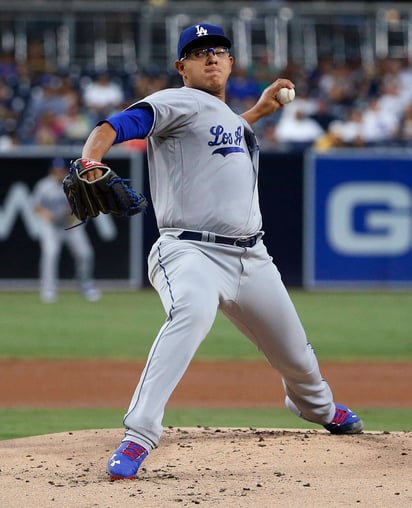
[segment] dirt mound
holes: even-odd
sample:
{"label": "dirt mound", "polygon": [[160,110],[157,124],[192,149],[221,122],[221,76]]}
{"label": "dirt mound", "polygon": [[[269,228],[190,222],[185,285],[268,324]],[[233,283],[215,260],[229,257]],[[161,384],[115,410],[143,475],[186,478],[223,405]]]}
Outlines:
{"label": "dirt mound", "polygon": [[[57,407],[62,408],[71,407],[80,408],[84,407],[127,408],[132,394],[144,366],[144,362],[99,360],[54,360],[0,359],[0,407]],[[193,361],[170,399],[169,407],[200,407],[229,408],[284,407],[284,392],[279,374],[264,361],[238,362],[221,362]],[[411,386],[412,382],[412,363],[361,362],[347,363],[334,362],[322,364],[322,373],[331,385],[336,400],[352,407],[367,408],[392,407],[399,408],[412,406]]]}
{"label": "dirt mound", "polygon": [[159,448],[153,451],[145,461],[136,480],[111,482],[105,472],[106,461],[122,437],[122,430],[97,430],[63,433],[4,441],[0,442],[1,465],[0,472],[0,505],[10,508],[33,507],[113,508],[138,504],[147,508],[180,507],[197,505],[229,507],[309,507],[387,506],[412,507],[412,433],[368,432],[353,436],[333,436],[323,430],[315,431],[264,429],[199,428],[181,429],[165,429]]}

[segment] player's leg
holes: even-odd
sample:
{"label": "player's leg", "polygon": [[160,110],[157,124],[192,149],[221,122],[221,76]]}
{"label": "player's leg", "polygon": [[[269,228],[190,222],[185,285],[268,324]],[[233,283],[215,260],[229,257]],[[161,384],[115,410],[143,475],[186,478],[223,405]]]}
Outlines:
{"label": "player's leg", "polygon": [[81,226],[63,232],[65,234],[64,238],[75,261],[75,265],[76,277],[79,283],[81,291],[86,299],[90,301],[96,301],[100,299],[101,295],[100,291],[96,288],[93,276],[94,272],[94,251],[90,240],[85,229]]}
{"label": "player's leg", "polygon": [[244,269],[239,292],[235,300],[226,302],[221,308],[224,312],[245,335],[251,339],[264,354],[272,366],[278,370],[282,377],[287,395],[304,418],[320,424],[325,424],[331,421],[334,415],[335,407],[330,387],[322,377],[316,357],[307,340],[305,332],[291,300],[271,259],[266,253],[265,247],[261,243],[252,249],[249,249],[242,258]]}
{"label": "player's leg", "polygon": [[159,332],[153,344],[145,367],[124,420],[127,430],[125,439],[130,439],[150,450],[158,444],[162,431],[162,420],[165,406],[171,394],[182,377],[200,344],[213,325],[218,307],[218,286],[213,263],[201,251],[194,242],[186,242],[178,240],[172,240],[165,242],[158,242],[152,250],[149,259],[149,271],[151,282],[159,294],[167,315],[166,321]]}
{"label": "player's leg", "polygon": [[133,478],[150,450],[157,446],[163,430],[162,423],[165,406],[173,391],[185,372],[199,345],[212,326],[217,311],[218,301],[215,275],[209,259],[196,247],[190,243],[177,240],[156,243],[149,256],[149,277],[160,296],[167,315],[166,322],[160,330],[152,346],[146,364],[124,420],[125,436],[120,446],[109,459],[107,469],[112,479]]}
{"label": "player's leg", "polygon": [[39,227],[40,255],[39,269],[40,287],[40,296],[43,302],[50,303],[56,301],[57,297],[58,263],[62,243],[62,239],[59,230],[50,223],[44,220],[39,220]]}

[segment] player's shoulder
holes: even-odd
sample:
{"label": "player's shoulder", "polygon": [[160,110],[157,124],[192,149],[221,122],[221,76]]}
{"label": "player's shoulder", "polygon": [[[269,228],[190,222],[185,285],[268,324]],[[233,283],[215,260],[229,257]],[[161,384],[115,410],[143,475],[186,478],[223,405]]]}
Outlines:
{"label": "player's shoulder", "polygon": [[46,195],[50,194],[50,193],[53,188],[53,183],[51,178],[47,176],[45,176],[38,180],[34,185],[33,189],[33,193],[37,195]]}
{"label": "player's shoulder", "polygon": [[182,97],[183,95],[187,95],[187,93],[185,93],[189,90],[185,87],[174,87],[176,88],[171,87],[173,88],[168,88],[162,89],[151,94],[151,95],[147,96],[145,100],[155,99],[160,98],[164,99],[165,98]]}
{"label": "player's shoulder", "polygon": [[170,111],[177,111],[181,114],[185,114],[185,112],[190,115],[200,110],[203,101],[196,94],[195,90],[185,87],[178,88],[167,88],[154,93],[150,95],[140,102],[151,105],[154,110],[157,110],[170,113]]}
{"label": "player's shoulder", "polygon": [[160,100],[164,101],[176,99],[182,100],[183,99],[192,100],[198,102],[198,101],[213,102],[218,101],[219,103],[223,102],[221,101],[209,93],[200,89],[183,86],[182,87],[170,88],[166,88],[159,91],[155,92],[144,99],[144,101],[150,102],[151,100],[155,101]]}
{"label": "player's shoulder", "polygon": [[37,180],[36,184],[35,182],[35,187],[43,187],[48,185],[52,182],[52,178],[48,175],[46,175]]}
{"label": "player's shoulder", "polygon": [[153,106],[160,104],[172,104],[177,101],[182,101],[190,99],[190,94],[186,93],[187,90],[184,86],[179,88],[166,88],[155,92],[149,95],[135,103],[131,107],[136,107],[142,104],[149,104]]}

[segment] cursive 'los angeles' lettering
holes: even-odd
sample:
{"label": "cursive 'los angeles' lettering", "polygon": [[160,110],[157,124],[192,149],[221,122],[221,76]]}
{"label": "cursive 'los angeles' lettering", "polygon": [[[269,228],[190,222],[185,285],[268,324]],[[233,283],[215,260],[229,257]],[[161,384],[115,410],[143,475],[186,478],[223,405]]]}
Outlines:
{"label": "cursive 'los angeles' lettering", "polygon": [[217,153],[224,156],[224,157],[230,153],[244,153],[244,149],[240,147],[243,137],[242,134],[242,130],[241,126],[237,127],[234,133],[225,131],[224,127],[220,125],[210,127],[210,134],[215,138],[207,143],[211,147],[216,146],[214,147],[222,146],[222,148],[219,148],[213,151],[213,155]]}
{"label": "cursive 'los angeles' lettering", "polygon": [[219,125],[210,127],[210,133],[214,136],[213,140],[208,142],[208,146],[217,146],[221,145],[234,144],[238,146],[241,144],[242,138],[241,130],[241,126],[238,127],[234,133],[226,132],[222,125]]}

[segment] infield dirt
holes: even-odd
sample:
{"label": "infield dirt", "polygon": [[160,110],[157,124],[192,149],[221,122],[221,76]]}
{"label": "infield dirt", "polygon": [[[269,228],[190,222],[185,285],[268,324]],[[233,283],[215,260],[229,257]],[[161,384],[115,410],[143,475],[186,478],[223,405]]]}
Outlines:
{"label": "infield dirt", "polygon": [[[127,361],[83,360],[10,360],[0,359],[0,407],[97,407],[126,409],[144,365],[140,362]],[[284,394],[279,375],[265,361],[226,363],[218,363],[194,361],[171,397],[170,406],[179,407],[244,407],[284,407]],[[353,363],[321,363],[322,374],[332,387],[336,400],[355,407],[412,407],[412,363],[357,362]]]}
{"label": "infield dirt", "polygon": [[[412,507],[412,432],[385,432],[369,431],[353,436],[333,436],[324,430],[239,429],[219,428],[166,428],[159,447],[144,462],[137,479],[111,482],[105,472],[106,461],[121,440],[123,432],[121,428],[60,433],[5,441],[0,441],[0,506],[10,508],[29,506],[36,508],[112,508],[141,505],[147,508],[163,508],[199,505],[225,508],[322,507]],[[2,360],[0,364],[0,406],[7,407],[102,407],[126,408],[143,365],[133,362],[98,362]],[[283,394],[278,376],[263,362],[213,365],[194,361],[169,403],[176,407],[283,407]],[[322,364],[322,372],[333,387],[336,399],[350,405],[364,407],[411,407],[412,364],[357,364]]]}

